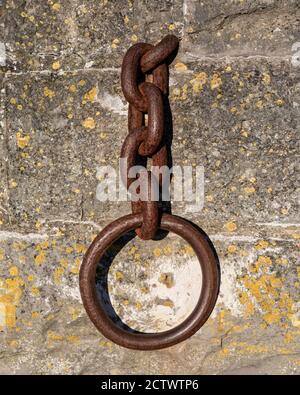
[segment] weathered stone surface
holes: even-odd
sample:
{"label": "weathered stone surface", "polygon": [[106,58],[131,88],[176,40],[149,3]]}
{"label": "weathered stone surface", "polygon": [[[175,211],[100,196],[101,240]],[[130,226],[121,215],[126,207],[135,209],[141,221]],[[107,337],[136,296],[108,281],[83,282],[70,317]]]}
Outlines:
{"label": "weathered stone surface", "polygon": [[[222,226],[229,221],[237,221],[242,226],[281,220],[292,223],[297,211],[297,108],[293,104],[297,98],[296,87],[299,82],[299,75],[288,62],[241,61],[188,63],[184,72],[176,72],[176,63],[171,73],[172,82],[170,100],[174,118],[174,134],[172,144],[173,165],[204,165],[206,202],[204,210],[189,214],[187,202],[174,202],[174,212],[184,213],[206,225],[217,223]],[[126,135],[126,105],[121,93],[118,72],[88,72],[74,73],[11,76],[6,81],[7,125],[10,131],[8,170],[10,183],[11,216],[14,223],[25,223],[31,226],[38,220],[76,220],[97,221],[104,218],[114,218],[116,210],[125,214],[129,204],[110,202],[103,211],[103,204],[96,199],[97,179],[97,168],[101,165],[113,166],[117,172],[120,147]],[[280,184],[274,176],[274,171],[282,176]]]}
{"label": "weathered stone surface", "polygon": [[[134,43],[145,38],[150,35],[153,41],[153,32],[157,33],[154,39],[158,39],[171,30],[177,32],[182,23],[182,5],[179,1],[175,6],[169,1],[159,2],[145,1],[133,2],[125,0],[109,2],[105,0],[96,2],[78,0],[74,1],[65,0],[58,2],[40,2],[30,1],[26,2],[13,0],[15,1],[7,1],[6,22],[6,31],[9,67],[15,71],[52,69],[58,61],[64,70],[68,70],[77,68],[114,67],[120,66],[124,52]],[[179,26],[173,24],[174,18],[181,21]]]}
{"label": "weathered stone surface", "polygon": [[[132,374],[147,373],[170,374],[299,374],[299,238],[298,200],[299,186],[297,174],[300,95],[298,51],[299,31],[299,6],[297,1],[189,1],[137,2],[68,0],[43,2],[8,0],[3,8],[0,24],[5,24],[4,37],[6,52],[1,49],[0,165],[0,372],[34,374]],[[179,53],[170,69],[170,102],[173,113],[173,165],[203,165],[205,178],[204,209],[191,209],[188,202],[174,202],[172,212],[194,221],[206,231],[215,245],[221,268],[221,288],[217,305],[207,324],[190,340],[166,350],[143,353],[118,347],[100,335],[86,316],[79,294],[78,275],[82,258],[89,244],[102,227],[131,210],[128,202],[100,202],[95,195],[99,181],[98,166],[109,165],[117,169],[120,149],[127,132],[127,105],[122,95],[119,77],[122,58],[128,47],[137,40],[155,42],[170,31],[182,37]],[[143,242],[138,239],[121,239],[113,246],[98,273],[97,287],[104,297],[107,275],[112,306],[125,324],[143,331],[161,331],[178,324],[192,311],[200,291],[201,271],[192,249],[175,235],[159,241]]]}
{"label": "weathered stone surface", "polygon": [[[97,167],[101,165],[109,165],[117,167],[121,144],[126,134],[126,107],[121,98],[119,78],[118,73],[92,72],[76,74],[70,73],[59,75],[37,75],[15,76],[8,79],[6,87],[7,93],[7,125],[11,132],[9,142],[9,178],[15,182],[10,190],[10,198],[12,215],[19,224],[23,219],[28,224],[40,220],[91,220],[114,214],[107,211],[109,206],[103,212],[103,207],[95,198],[97,183]],[[23,202],[21,208],[18,204],[21,198]],[[14,118],[17,110],[18,118]],[[117,205],[113,204],[113,210]]]}
{"label": "weathered stone surface", "polygon": [[4,112],[5,106],[5,92],[3,80],[5,75],[0,72],[0,224],[3,226],[8,220],[8,210],[7,177],[7,146],[6,127],[5,110]]}
{"label": "weathered stone surface", "polygon": [[[158,373],[162,371],[170,373],[216,373],[221,374],[257,364],[256,373],[265,373],[265,365],[260,365],[260,361],[273,358],[277,365],[276,369],[280,373],[297,371],[299,356],[297,298],[299,283],[295,262],[297,242],[292,237],[284,239],[273,238],[265,240],[238,236],[231,238],[218,235],[211,235],[218,251],[222,270],[222,285],[217,309],[203,329],[189,341],[161,352],[146,353],[140,362],[140,353],[123,349],[112,344],[97,333],[87,318],[80,300],[77,281],[78,270],[82,257],[96,230],[89,226],[64,224],[57,228],[42,228],[39,235],[11,236],[1,241],[1,295],[11,296],[0,304],[5,307],[5,337],[2,348],[3,371],[30,373]],[[167,328],[190,311],[199,291],[195,285],[199,271],[193,252],[182,240],[170,236],[159,244],[155,242],[143,243],[138,240],[131,240],[116,257],[109,273],[109,281],[113,305],[124,322],[138,329],[159,330]]]}
{"label": "weathered stone surface", "polygon": [[123,53],[130,45],[138,40],[159,40],[162,35],[171,32],[178,34],[183,38],[183,56],[192,58],[202,55],[214,56],[219,53],[225,56],[234,55],[283,55],[290,56],[292,44],[299,39],[299,5],[296,0],[276,1],[226,1],[218,2],[206,1],[198,2],[194,0],[153,2],[149,1],[130,2],[126,1],[111,2],[107,1],[91,2],[80,0],[73,1],[65,0],[58,2],[14,1],[6,1],[5,21],[7,21],[5,31],[9,68],[16,71],[53,69],[59,64],[66,70],[72,70],[76,68],[117,67],[121,65]]}
{"label": "weathered stone surface", "polygon": [[216,56],[216,54],[225,56],[240,55],[245,57],[255,55],[264,56],[268,55],[275,56],[290,56],[292,44],[300,39],[299,26],[300,9],[298,2],[293,0],[281,1],[260,0],[256,1],[203,1],[186,0],[184,4],[185,14],[185,37],[187,52],[184,56],[192,58],[203,55]]}
{"label": "weathered stone surface", "polygon": [[[292,222],[297,214],[297,160],[298,109],[294,104],[297,99],[297,84],[299,84],[299,73],[287,62],[274,62],[247,60],[235,62],[206,62],[188,64],[188,69],[182,73],[176,73],[171,90],[172,109],[174,113],[173,163],[187,164],[191,162],[197,165],[204,165],[205,173],[206,202],[203,212],[196,215],[199,220],[206,222],[234,219],[242,223],[282,221]],[[280,174],[281,183],[274,175],[274,171]],[[181,204],[180,211],[185,211]]]}

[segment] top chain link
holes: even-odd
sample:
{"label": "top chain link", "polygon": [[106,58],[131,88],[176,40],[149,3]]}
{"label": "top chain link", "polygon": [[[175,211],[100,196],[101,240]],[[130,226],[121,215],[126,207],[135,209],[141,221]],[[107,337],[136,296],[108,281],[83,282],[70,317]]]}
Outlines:
{"label": "top chain link", "polygon": [[[168,35],[155,46],[144,43],[138,43],[129,48],[123,59],[121,74],[121,83],[124,96],[129,103],[128,120],[129,133],[122,146],[121,157],[127,160],[127,168],[122,170],[122,178],[124,183],[128,188],[135,179],[129,177],[128,173],[131,167],[137,165],[140,156],[152,158],[152,165],[158,167],[167,166],[168,162],[167,149],[165,142],[165,119],[164,104],[167,99],[169,88],[168,62],[170,57],[178,49],[179,39],[173,35]],[[135,231],[139,237],[146,240],[154,237],[159,225],[159,217],[158,202],[153,200],[153,188],[159,188],[159,180],[155,181],[153,175],[146,171],[140,173],[140,187],[148,193],[142,192],[139,201],[132,201],[132,213],[143,213],[143,225]],[[147,124],[145,127],[145,114],[147,114]]]}

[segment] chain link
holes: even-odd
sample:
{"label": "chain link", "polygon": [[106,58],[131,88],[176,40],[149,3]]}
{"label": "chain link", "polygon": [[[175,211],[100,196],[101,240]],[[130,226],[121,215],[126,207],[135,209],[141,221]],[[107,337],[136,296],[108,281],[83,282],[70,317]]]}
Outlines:
{"label": "chain link", "polygon": [[[140,163],[143,157],[152,159],[152,165],[158,167],[167,166],[168,162],[167,148],[165,141],[165,113],[164,109],[168,94],[169,82],[168,63],[170,56],[176,52],[179,42],[176,36],[168,35],[155,46],[143,43],[138,43],[129,48],[123,59],[121,74],[121,84],[124,95],[129,104],[128,117],[128,125],[129,133],[122,146],[121,157],[127,160],[127,169],[121,169],[122,179],[127,189],[136,178],[129,177],[129,170]],[[146,240],[154,238],[159,225],[159,209],[157,200],[153,200],[153,196],[157,196],[157,190],[162,179],[156,180],[150,171],[144,171],[139,174],[140,190],[135,191],[141,193],[140,199],[136,201],[132,200],[132,210],[134,214],[143,213],[143,225],[135,231],[139,237]],[[145,114],[147,114],[147,125],[145,125]]]}

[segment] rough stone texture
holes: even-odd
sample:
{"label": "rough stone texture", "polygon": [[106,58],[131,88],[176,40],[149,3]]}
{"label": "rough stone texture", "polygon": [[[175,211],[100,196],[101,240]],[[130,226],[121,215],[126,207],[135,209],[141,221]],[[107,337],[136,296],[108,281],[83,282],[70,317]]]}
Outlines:
{"label": "rough stone texture", "polygon": [[[300,9],[298,1],[194,1],[59,1],[1,0],[0,42],[0,87],[0,372],[37,374],[174,373],[215,374],[300,374],[299,256],[298,179],[298,146],[300,93],[299,30]],[[127,131],[127,107],[121,91],[119,79],[121,61],[126,49],[136,41],[156,42],[169,31],[182,37],[179,53],[171,67],[170,101],[173,114],[173,163],[180,165],[203,165],[205,173],[205,203],[202,212],[190,212],[188,203],[174,202],[173,212],[194,221],[208,233],[216,247],[222,271],[220,295],[214,313],[202,329],[188,341],[166,350],[142,353],[121,348],[108,341],[99,334],[88,319],[81,303],[78,287],[78,272],[83,254],[96,233],[109,222],[130,210],[129,203],[102,203],[96,199],[97,167],[105,164],[117,168],[119,152]],[[192,250],[180,238],[171,235],[160,241],[120,240],[109,256],[116,256],[107,276],[112,304],[125,323],[140,330],[161,331],[179,323],[192,309],[199,293],[201,274]],[[98,290],[103,293],[103,273],[99,272]]]}
{"label": "rough stone texture", "polygon": [[232,55],[247,56],[256,55],[265,56],[266,52],[270,56],[289,54],[293,42],[299,39],[299,22],[300,15],[298,1],[258,0],[231,1],[223,0],[219,1],[203,2],[192,1],[187,0],[185,3],[186,32],[189,36],[188,45],[191,57],[201,54],[216,56],[216,54],[225,56]]}

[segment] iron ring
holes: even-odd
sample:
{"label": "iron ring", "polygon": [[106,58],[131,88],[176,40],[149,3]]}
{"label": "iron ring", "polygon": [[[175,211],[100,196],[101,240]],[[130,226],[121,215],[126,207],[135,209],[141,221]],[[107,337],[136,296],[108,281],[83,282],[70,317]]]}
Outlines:
{"label": "iron ring", "polygon": [[95,278],[97,265],[105,252],[114,242],[129,231],[134,230],[142,225],[143,218],[142,214],[129,214],[114,221],[104,228],[94,240],[85,254],[80,271],[80,291],[84,306],[89,317],[99,331],[107,338],[121,346],[132,349],[145,350],[151,350],[160,349],[174,345],[188,338],[197,332],[208,319],[216,303],[219,289],[219,272],[218,261],[214,252],[206,237],[194,226],[182,218],[168,214],[162,214],[160,229],[173,232],[187,241],[193,248],[200,263],[202,272],[202,284],[200,296],[196,306],[190,315],[179,325],[169,330],[158,333],[131,333],[117,326],[108,316],[97,295]]}

